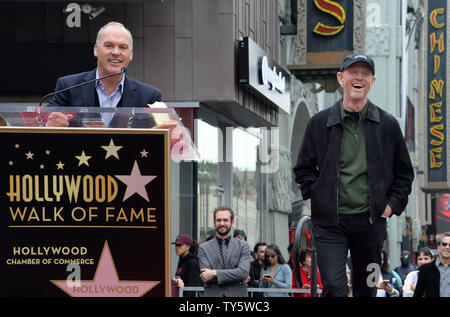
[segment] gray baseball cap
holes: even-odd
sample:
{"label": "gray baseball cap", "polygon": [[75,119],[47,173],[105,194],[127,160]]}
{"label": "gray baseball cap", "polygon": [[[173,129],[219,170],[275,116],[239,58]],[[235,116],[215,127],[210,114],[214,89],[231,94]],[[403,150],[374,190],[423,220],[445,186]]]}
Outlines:
{"label": "gray baseball cap", "polygon": [[373,60],[370,56],[360,53],[353,53],[355,54],[350,54],[345,57],[341,64],[340,71],[341,72],[346,68],[353,64],[357,62],[364,62],[368,64],[372,70],[373,75],[375,75],[375,65]]}

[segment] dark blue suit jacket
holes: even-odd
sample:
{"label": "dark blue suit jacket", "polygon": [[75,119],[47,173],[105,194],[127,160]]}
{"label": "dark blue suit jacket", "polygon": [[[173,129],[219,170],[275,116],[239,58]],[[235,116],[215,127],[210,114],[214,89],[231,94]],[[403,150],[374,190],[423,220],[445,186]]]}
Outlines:
{"label": "dark blue suit jacket", "polygon": [[[147,104],[151,104],[157,101],[162,101],[162,96],[160,90],[152,86],[134,80],[125,75],[123,94],[122,98],[118,105],[120,107],[147,107]],[[98,106],[98,99],[95,87],[95,83],[91,83],[83,86],[65,91],[54,95],[50,101],[48,106],[55,106],[62,107],[66,106],[75,107],[93,107]],[[62,89],[95,79],[96,73],[96,69],[92,70],[92,71],[74,74],[58,78],[55,89],[55,91]],[[78,126],[77,119],[72,123],[71,121],[71,126]]]}

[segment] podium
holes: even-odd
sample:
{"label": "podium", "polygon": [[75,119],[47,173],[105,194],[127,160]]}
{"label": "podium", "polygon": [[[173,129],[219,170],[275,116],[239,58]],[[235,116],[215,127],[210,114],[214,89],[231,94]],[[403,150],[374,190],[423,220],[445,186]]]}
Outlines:
{"label": "podium", "polygon": [[[0,252],[3,256],[0,266],[0,296],[20,296],[126,297],[147,296],[158,297],[171,296],[171,205],[179,205],[177,196],[171,193],[171,181],[178,176],[173,174],[180,168],[170,168],[183,161],[196,161],[200,157],[189,134],[173,109],[128,108],[2,107],[0,113],[5,125],[0,127],[2,155],[0,174],[0,205],[3,209],[0,218]],[[69,127],[48,127],[48,118],[51,112],[60,112],[74,116]]]}

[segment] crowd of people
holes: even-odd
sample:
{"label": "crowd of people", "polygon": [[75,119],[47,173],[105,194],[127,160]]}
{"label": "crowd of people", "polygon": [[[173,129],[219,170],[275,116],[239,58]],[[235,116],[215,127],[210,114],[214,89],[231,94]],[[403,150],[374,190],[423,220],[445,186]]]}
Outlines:
{"label": "crowd of people", "polygon": [[[250,266],[247,278],[240,283],[252,288],[278,289],[291,289],[295,282],[293,271],[292,260],[286,261],[277,245],[259,242],[254,245],[253,251],[248,253],[248,259]],[[200,279],[201,271],[197,250],[200,245],[188,235],[184,234],[179,234],[173,243],[176,249],[176,253],[179,258],[176,274],[172,280],[175,287],[182,288],[189,286],[204,286],[201,277]],[[310,270],[311,261],[309,255],[309,261],[305,254],[303,262],[304,263],[302,277],[304,281],[302,285],[303,288],[309,288],[310,284],[307,277]],[[288,292],[268,291],[266,292],[254,292],[253,297],[285,297],[290,296]],[[247,241],[246,232],[240,229],[236,229],[233,233],[233,239],[238,239],[243,241]],[[200,244],[211,240],[215,238],[213,234],[209,233],[199,239]],[[182,296],[188,297],[195,296],[195,292],[189,291],[185,291]]]}
{"label": "crowd of people", "polygon": [[[262,292],[255,292],[254,297],[286,297],[290,294],[285,291],[279,292],[275,289],[291,289],[296,280],[293,276],[292,258],[286,262],[278,245],[258,242],[250,252],[245,231],[238,229],[231,232],[234,221],[234,214],[230,207],[220,206],[214,212],[215,232],[209,232],[200,238],[198,243],[186,234],[179,234],[173,243],[179,260],[176,273],[172,280],[174,287],[181,288],[187,286],[204,287],[204,296],[211,296],[215,297],[222,296],[248,296],[247,287],[262,288],[268,291]],[[307,288],[310,284],[308,276],[311,269],[310,253],[304,253],[301,266],[304,273],[299,275],[301,288]],[[185,291],[182,296],[188,297],[197,295],[191,291]]]}
{"label": "crowd of people", "polygon": [[[175,288],[182,288],[186,286],[203,287],[207,296],[246,296],[246,288],[260,288],[261,292],[256,291],[250,296],[257,297],[311,297],[310,292],[296,293],[296,289],[311,290],[312,254],[312,249],[294,250],[292,243],[287,249],[290,258],[286,261],[278,245],[261,242],[256,243],[251,251],[248,245],[246,233],[240,229],[236,229],[231,233],[233,213],[229,207],[219,207],[215,213],[221,216],[222,223],[216,224],[216,231],[209,232],[196,241],[186,234],[179,234],[173,243],[179,260],[176,273],[172,280]],[[402,251],[400,257],[401,265],[391,270],[389,257],[386,250],[381,250],[381,265],[376,286],[376,297],[416,297],[429,296],[448,297],[449,282],[447,270],[450,258],[450,233],[443,233],[438,243],[438,255],[434,257],[432,251],[426,247],[419,248],[415,254],[415,263],[417,267],[413,265],[410,251]],[[224,237],[228,242],[228,247],[238,240],[239,249],[245,252],[237,252],[242,256],[234,256],[235,263],[232,268],[227,269],[227,260],[221,257],[221,252],[210,252],[218,261],[215,268],[211,267],[204,253],[197,253],[201,246],[208,242],[213,246]],[[351,268],[348,268],[348,278],[349,296],[352,296],[352,278]],[[202,296],[202,292],[186,291],[182,293],[184,297]],[[319,268],[317,268],[317,289],[322,291],[323,287]],[[207,284],[215,284],[215,292],[207,294],[212,286]],[[234,288],[240,289],[240,293],[228,294]],[[223,271],[230,270],[226,276],[216,270]],[[298,263],[294,263],[294,258],[298,258]],[[224,219],[229,221],[223,226]],[[294,252],[298,252],[298,256],[294,257]]]}

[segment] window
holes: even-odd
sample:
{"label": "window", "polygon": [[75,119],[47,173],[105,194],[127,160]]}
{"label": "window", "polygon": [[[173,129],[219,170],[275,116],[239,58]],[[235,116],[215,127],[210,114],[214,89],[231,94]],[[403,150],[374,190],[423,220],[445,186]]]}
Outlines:
{"label": "window", "polygon": [[201,120],[197,120],[197,146],[201,159],[198,164],[198,220],[199,238],[206,234],[209,230],[214,230],[213,211],[218,205],[219,201],[218,192],[218,145],[218,128],[208,124]]}
{"label": "window", "polygon": [[261,215],[258,201],[259,175],[257,167],[257,151],[260,144],[259,133],[259,129],[247,129],[245,130],[236,128],[233,132],[233,209],[235,213],[235,217],[236,221],[235,228],[244,230],[247,234],[247,240],[251,247],[260,240],[260,215]]}

